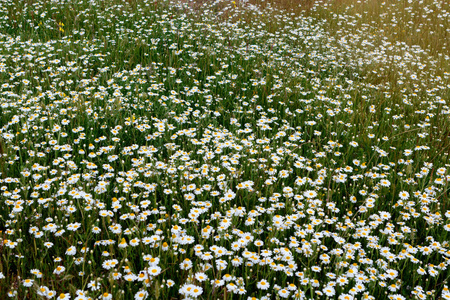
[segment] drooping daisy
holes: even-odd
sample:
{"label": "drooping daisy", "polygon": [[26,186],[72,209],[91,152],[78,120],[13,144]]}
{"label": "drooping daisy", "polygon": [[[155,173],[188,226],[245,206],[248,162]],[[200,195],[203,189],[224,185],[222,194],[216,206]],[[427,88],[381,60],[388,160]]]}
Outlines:
{"label": "drooping daisy", "polygon": [[141,290],[137,292],[134,297],[135,300],[142,300],[146,299],[147,295],[148,297],[148,292],[143,290]]}
{"label": "drooping daisy", "polygon": [[32,279],[27,279],[23,280],[23,286],[27,287],[31,287],[33,284],[34,280]]}

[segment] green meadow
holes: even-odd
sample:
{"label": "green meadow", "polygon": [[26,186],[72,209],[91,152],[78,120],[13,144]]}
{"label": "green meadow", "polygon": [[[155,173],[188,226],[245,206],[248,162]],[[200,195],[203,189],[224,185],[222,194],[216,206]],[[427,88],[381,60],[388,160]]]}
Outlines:
{"label": "green meadow", "polygon": [[450,299],[450,65],[450,2],[442,0],[297,0],[0,0],[0,299],[116,300],[169,299],[341,299]]}

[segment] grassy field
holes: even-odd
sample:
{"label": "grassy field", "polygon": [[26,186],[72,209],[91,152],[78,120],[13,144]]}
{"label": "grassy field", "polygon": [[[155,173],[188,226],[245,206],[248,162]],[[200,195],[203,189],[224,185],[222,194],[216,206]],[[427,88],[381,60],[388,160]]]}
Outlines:
{"label": "grassy field", "polygon": [[401,0],[371,1],[333,0],[314,1],[262,0],[165,0],[0,0],[0,299],[284,299],[449,299],[450,259],[450,96],[450,3],[442,0]]}

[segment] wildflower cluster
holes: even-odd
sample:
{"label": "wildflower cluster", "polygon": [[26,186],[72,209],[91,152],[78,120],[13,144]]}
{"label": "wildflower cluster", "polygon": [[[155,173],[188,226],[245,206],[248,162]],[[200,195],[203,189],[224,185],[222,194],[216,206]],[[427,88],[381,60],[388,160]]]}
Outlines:
{"label": "wildflower cluster", "polygon": [[[297,299],[432,299],[438,297],[450,299],[448,287],[450,257],[449,146],[449,73],[442,70],[449,56],[384,38],[359,16],[331,10],[326,3],[316,2],[309,12],[296,14],[246,1],[207,1],[202,4],[191,1],[0,1],[0,297],[44,299],[223,299],[234,296],[248,299],[292,298]],[[447,27],[450,16],[443,4],[434,2],[423,9],[439,9]],[[323,16],[329,13],[333,21],[348,25],[331,33]],[[406,13],[416,4],[403,1]]]}

